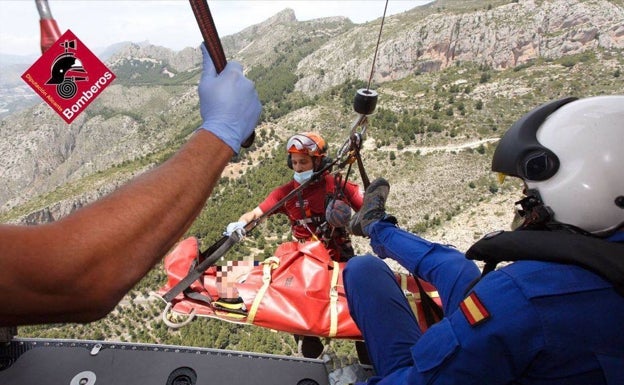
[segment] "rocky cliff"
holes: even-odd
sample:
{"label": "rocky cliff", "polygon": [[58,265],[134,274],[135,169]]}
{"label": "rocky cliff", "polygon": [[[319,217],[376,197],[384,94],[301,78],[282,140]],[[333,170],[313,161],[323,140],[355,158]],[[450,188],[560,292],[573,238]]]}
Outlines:
{"label": "rocky cliff", "polygon": [[[408,13],[388,19],[384,27],[373,79],[379,83],[403,78],[417,72],[426,72],[446,68],[459,61],[475,62],[495,69],[511,68],[539,58],[551,59],[595,49],[620,50],[624,49],[624,8],[614,2],[603,0],[592,1],[570,0],[541,1],[521,0],[500,6],[457,13],[436,8],[436,1],[429,7],[418,8]],[[368,25],[357,26],[339,37],[330,41],[299,63],[298,74],[302,77],[297,84],[297,89],[306,92],[317,93],[342,82],[346,78],[368,79],[371,70],[372,58],[379,28],[377,21],[375,29]]]}

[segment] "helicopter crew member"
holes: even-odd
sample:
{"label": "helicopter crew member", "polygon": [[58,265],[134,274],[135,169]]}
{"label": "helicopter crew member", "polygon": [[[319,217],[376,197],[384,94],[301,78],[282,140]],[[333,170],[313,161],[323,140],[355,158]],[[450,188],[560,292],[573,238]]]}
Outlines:
{"label": "helicopter crew member", "polygon": [[[376,180],[367,189],[362,210],[351,220],[351,232],[370,237],[373,249],[380,258],[392,258],[417,276],[433,283],[439,291],[444,307],[445,318],[422,333],[396,280],[385,262],[371,255],[351,258],[345,270],[344,280],[350,311],[364,336],[377,374],[367,384],[522,384],[611,385],[624,383],[624,336],[621,325],[624,315],[624,155],[620,147],[624,139],[624,96],[605,96],[582,99],[568,98],[548,103],[531,111],[512,126],[500,140],[492,161],[492,170],[524,180],[526,197],[520,203],[523,222],[516,231],[491,233],[471,247],[465,256],[486,261],[482,279],[475,264],[453,248],[431,242],[396,227],[394,218],[386,215],[385,204],[390,185],[383,179]],[[515,261],[497,270],[493,270],[500,261]]]}
{"label": "helicopter crew member", "polygon": [[[356,184],[338,179],[327,170],[322,175],[316,174],[317,181],[313,181],[275,212],[285,214],[290,220],[293,237],[302,243],[316,238],[323,240],[333,259],[339,261],[348,259],[354,254],[349,237],[344,227],[333,228],[326,225],[326,209],[332,198],[338,198],[335,203],[342,205],[346,204],[356,211],[360,209],[363,199],[361,190]],[[235,231],[243,229],[246,224],[260,217],[283,198],[311,178],[331,160],[327,156],[327,143],[318,133],[306,132],[293,135],[287,142],[287,164],[294,172],[293,179],[287,183],[276,188],[257,207],[241,216],[238,221],[229,224],[225,233],[230,234]]]}
{"label": "helicopter crew member", "polygon": [[[321,174],[317,173],[332,161],[327,156],[327,143],[318,133],[304,132],[292,136],[287,142],[287,164],[294,172],[293,180],[276,188],[257,207],[241,216],[237,222],[230,223],[227,227],[225,234],[228,235],[236,231],[244,232],[245,225],[261,216],[294,190],[315,176],[316,180],[312,181],[297,194],[278,209],[275,213],[281,213],[288,216],[294,238],[301,242],[319,239],[323,241],[331,257],[337,261],[346,260],[354,255],[350,239],[345,227],[337,227],[327,226],[326,211],[329,205],[337,204],[350,210],[349,206],[357,211],[361,208],[363,200],[362,193],[356,184],[337,179],[328,170]],[[294,335],[299,350],[304,357],[315,358],[319,357],[325,349],[319,337]]]}

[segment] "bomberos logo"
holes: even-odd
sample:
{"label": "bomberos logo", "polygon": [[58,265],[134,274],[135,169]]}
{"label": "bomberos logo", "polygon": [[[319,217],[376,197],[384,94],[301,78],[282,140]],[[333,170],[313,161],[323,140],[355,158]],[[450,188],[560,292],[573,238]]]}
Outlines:
{"label": "bomberos logo", "polygon": [[115,75],[68,29],[22,76],[23,80],[69,124],[98,96],[115,79]]}

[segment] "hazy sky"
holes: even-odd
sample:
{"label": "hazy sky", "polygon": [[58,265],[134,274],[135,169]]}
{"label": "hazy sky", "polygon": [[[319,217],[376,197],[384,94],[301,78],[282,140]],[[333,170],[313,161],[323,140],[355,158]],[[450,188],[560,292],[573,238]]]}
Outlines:
{"label": "hazy sky", "polygon": [[[177,50],[190,46],[197,46],[201,41],[201,36],[188,0],[49,0],[50,9],[63,34],[68,28],[88,47],[95,50],[123,41],[141,42],[145,41]],[[208,0],[219,35],[224,36],[235,33],[251,25],[259,23],[287,7],[293,9],[298,20],[306,20],[331,16],[346,16],[356,23],[361,23],[379,18],[383,15],[385,0],[317,0],[313,1],[295,0],[270,1],[260,0],[247,1],[237,0]],[[0,53],[19,55],[39,55],[39,19],[34,0],[0,0]],[[396,14],[429,2],[428,0],[389,0],[387,15]]]}

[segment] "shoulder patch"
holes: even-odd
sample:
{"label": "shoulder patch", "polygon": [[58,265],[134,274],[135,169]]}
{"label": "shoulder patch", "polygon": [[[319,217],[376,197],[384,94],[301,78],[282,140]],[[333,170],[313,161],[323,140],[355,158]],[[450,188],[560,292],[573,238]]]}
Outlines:
{"label": "shoulder patch", "polygon": [[468,322],[471,326],[475,326],[489,319],[490,314],[481,301],[475,292],[473,292],[465,299],[464,299],[460,305],[461,310]]}

